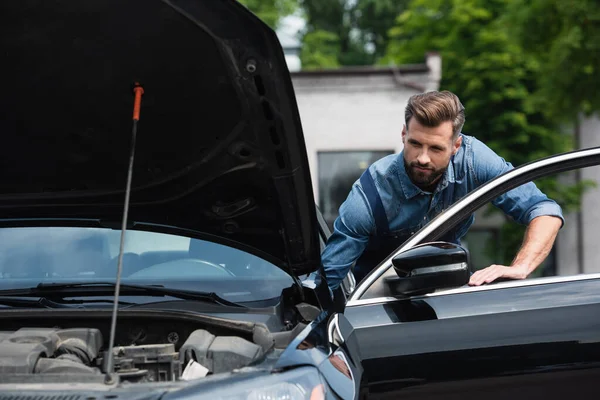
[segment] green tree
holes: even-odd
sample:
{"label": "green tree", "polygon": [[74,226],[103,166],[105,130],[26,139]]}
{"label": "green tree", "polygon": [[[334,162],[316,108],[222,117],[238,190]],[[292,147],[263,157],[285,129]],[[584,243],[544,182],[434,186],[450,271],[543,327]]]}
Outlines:
{"label": "green tree", "polygon": [[450,90],[460,97],[467,110],[466,132],[471,132],[516,165],[545,156],[570,149],[572,145],[570,136],[560,134],[553,123],[534,106],[532,93],[536,90],[540,64],[535,56],[524,52],[518,43],[513,40],[505,18],[506,9],[512,0],[413,0],[407,10],[398,16],[396,24],[390,33],[391,39],[386,56],[381,63],[405,63],[422,62],[424,53],[432,50],[440,52],[443,61],[441,88]]}
{"label": "green tree", "polygon": [[360,32],[367,47],[371,49],[377,60],[385,54],[387,45],[389,41],[389,31],[394,25],[396,17],[405,10],[409,1],[407,0],[358,0],[355,5],[356,21],[356,26]]}
{"label": "green tree", "polygon": [[340,51],[339,44],[339,37],[335,34],[331,32],[323,30],[316,30],[304,36],[300,55],[303,69],[322,68],[332,68],[339,67],[339,55]]}
{"label": "green tree", "polygon": [[600,5],[597,0],[514,0],[510,12],[510,21],[515,36],[524,50],[535,55],[539,62],[539,85],[536,95],[540,108],[546,110],[549,117],[568,122],[574,121],[578,113],[583,112],[587,113],[600,111],[600,81],[598,77],[600,70]]}
{"label": "green tree", "polygon": [[[299,0],[307,22],[303,42],[305,46],[308,42],[310,50],[304,51],[301,56],[303,68],[329,67],[343,65],[373,65],[379,57],[384,54],[388,38],[388,31],[393,25],[395,16],[404,9],[407,0],[362,0],[358,1],[340,0]],[[327,49],[321,52],[321,47]],[[317,57],[313,54],[317,50]]]}
{"label": "green tree", "polygon": [[297,0],[237,0],[244,5],[263,21],[273,29],[277,29],[282,18],[289,15],[293,14],[298,7]]}
{"label": "green tree", "polygon": [[[573,149],[571,136],[560,133],[551,119],[540,110],[533,94],[538,90],[538,82],[541,66],[535,54],[525,52],[511,33],[512,28],[507,19],[507,11],[513,0],[412,0],[407,9],[397,17],[395,25],[390,31],[390,40],[387,52],[381,63],[403,63],[422,62],[424,53],[432,50],[440,52],[443,61],[441,89],[447,89],[457,94],[465,105],[467,117],[464,132],[474,135],[516,166],[532,160]],[[554,177],[537,182],[538,187],[566,208],[570,208],[578,204],[578,195],[582,185],[570,186],[559,185]],[[523,227],[512,224],[504,226],[500,245],[504,263],[510,263],[522,239]]]}

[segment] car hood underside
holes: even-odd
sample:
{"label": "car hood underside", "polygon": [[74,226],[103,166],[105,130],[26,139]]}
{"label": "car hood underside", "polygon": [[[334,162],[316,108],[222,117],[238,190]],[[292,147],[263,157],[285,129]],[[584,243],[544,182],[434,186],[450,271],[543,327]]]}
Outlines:
{"label": "car hood underside", "polygon": [[134,82],[139,82],[144,88],[135,152],[129,219],[129,227],[195,236],[242,248],[265,258],[296,275],[310,273],[319,267],[319,251],[314,202],[302,129],[289,73],[276,34],[236,1],[147,0],[53,1],[13,0],[0,4],[2,87],[0,105],[3,111],[0,127],[3,137],[0,161],[0,213],[3,226],[87,224],[120,228],[130,152]]}

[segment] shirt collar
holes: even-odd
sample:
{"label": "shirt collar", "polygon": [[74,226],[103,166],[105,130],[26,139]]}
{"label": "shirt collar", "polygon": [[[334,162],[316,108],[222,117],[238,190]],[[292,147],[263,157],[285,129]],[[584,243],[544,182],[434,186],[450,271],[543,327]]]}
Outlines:
{"label": "shirt collar", "polygon": [[[410,199],[420,194],[430,194],[430,192],[425,192],[418,187],[411,181],[405,168],[403,153],[403,151],[401,151],[399,159],[399,178],[402,191],[406,199]],[[454,156],[452,156],[448,166],[435,190],[436,194],[447,187],[449,183],[454,183],[455,179],[454,166],[453,167]]]}

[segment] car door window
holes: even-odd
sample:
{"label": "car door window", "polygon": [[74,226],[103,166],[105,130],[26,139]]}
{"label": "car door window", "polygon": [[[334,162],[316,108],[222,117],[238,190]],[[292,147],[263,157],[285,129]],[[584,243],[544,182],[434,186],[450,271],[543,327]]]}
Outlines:
{"label": "car door window", "polygon": [[[564,225],[559,231],[550,252],[544,261],[527,279],[554,276],[571,276],[580,274],[600,272],[600,258],[596,258],[595,239],[600,233],[600,213],[596,211],[600,202],[600,167],[595,166],[557,174],[552,174],[531,181],[545,194],[560,205],[564,218]],[[462,238],[461,243],[470,252],[472,273],[493,264],[509,265],[519,250],[527,227],[506,216],[489,201],[476,212],[476,219],[471,230]]]}
{"label": "car door window", "polygon": [[[600,232],[600,166],[593,166],[600,163],[600,150],[596,149],[587,161],[572,156],[563,162],[540,161],[526,166],[525,173],[513,173],[488,184],[462,199],[423,228],[397,250],[405,250],[419,243],[439,240],[448,232],[475,214],[475,222],[460,242],[473,255],[470,267],[472,272],[485,267],[492,263],[508,265],[519,250],[526,227],[516,222],[491,204],[500,196],[508,192],[515,193],[519,187],[533,183],[549,197],[560,204],[566,223],[559,232],[551,252],[544,262],[528,277],[529,281],[541,277],[600,273],[600,254],[595,250]],[[376,269],[354,293],[351,300],[375,298],[388,296],[383,280],[396,274],[390,263],[392,253]],[[573,167],[573,163],[583,164],[580,168]],[[485,187],[498,186],[489,192]],[[528,175],[534,179],[526,179]]]}

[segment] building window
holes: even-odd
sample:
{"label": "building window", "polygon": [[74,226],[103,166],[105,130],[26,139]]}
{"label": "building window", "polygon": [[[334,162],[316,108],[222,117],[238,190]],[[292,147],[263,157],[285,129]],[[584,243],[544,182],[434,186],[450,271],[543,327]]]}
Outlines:
{"label": "building window", "polygon": [[351,189],[352,185],[366,169],[371,164],[381,158],[393,153],[393,150],[379,150],[375,151],[334,151],[318,152],[318,179],[319,207],[328,226],[333,230],[333,222],[337,218],[339,208],[346,199]]}

